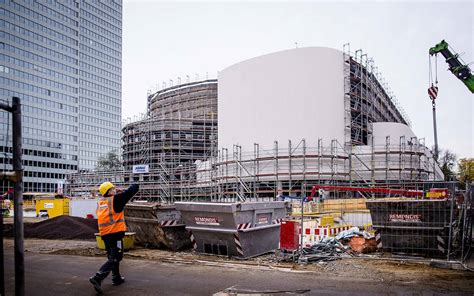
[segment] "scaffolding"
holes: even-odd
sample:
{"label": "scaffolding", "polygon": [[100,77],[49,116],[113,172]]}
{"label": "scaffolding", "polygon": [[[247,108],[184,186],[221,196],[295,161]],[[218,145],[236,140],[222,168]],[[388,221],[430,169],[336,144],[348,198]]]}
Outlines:
{"label": "scaffolding", "polygon": [[131,170],[133,166],[138,164],[149,165],[150,169],[160,168],[166,171],[170,168],[175,167],[184,163],[207,159],[214,155],[215,145],[217,138],[217,80],[205,80],[166,88],[153,94],[149,94],[147,98],[147,118],[125,125],[123,129],[123,158],[125,170]]}
{"label": "scaffolding", "polygon": [[[163,89],[147,93],[147,112],[138,120],[125,124],[122,130],[122,154],[124,171],[120,174],[124,183],[138,182],[143,185],[140,191],[140,198],[148,200],[159,200],[163,202],[172,202],[176,196],[182,197],[185,193],[184,189],[177,190],[176,183],[190,177],[182,168],[186,166],[193,167],[195,162],[215,158],[217,142],[217,79],[212,79],[190,82],[189,77],[183,85],[178,77],[178,85],[173,86],[173,82],[171,79],[168,88],[165,83]],[[147,165],[151,173],[147,175],[135,175],[131,173],[135,165]],[[108,179],[112,177],[101,174],[101,178],[88,178],[96,180]],[[83,181],[83,176],[75,176]],[[82,193],[80,187],[78,193]]]}
{"label": "scaffolding", "polygon": [[[350,154],[345,151],[344,144],[334,140],[326,142],[319,138],[317,147],[308,147],[304,139],[295,145],[289,140],[287,148],[280,148],[279,143],[275,141],[273,147],[268,149],[255,142],[253,151],[242,151],[240,146],[234,144],[232,152],[225,148],[217,151],[217,157],[210,157],[206,160],[200,160],[177,163],[173,166],[165,161],[158,162],[148,173],[133,174],[131,170],[108,172],[90,172],[69,175],[67,184],[68,193],[74,196],[91,194],[102,181],[110,181],[122,186],[137,182],[142,186],[138,198],[169,203],[176,201],[213,201],[217,202],[270,200],[286,196],[291,197],[306,196],[313,185],[334,185],[343,184],[370,185],[375,184],[407,189],[415,183],[438,180],[442,179],[442,173],[434,162],[430,150],[424,146],[423,141],[415,138],[405,139],[403,136],[394,140],[387,136],[385,144],[372,146],[356,146]],[[352,174],[349,168],[350,159]]]}
{"label": "scaffolding", "polygon": [[353,145],[370,145],[371,123],[376,122],[396,122],[411,125],[410,121],[394,96],[386,84],[377,67],[375,67],[373,58],[369,58],[361,49],[351,52],[349,43],[343,45],[344,81],[345,116],[346,146]]}
{"label": "scaffolding", "polygon": [[213,136],[217,131],[216,123],[214,120],[178,119],[158,119],[152,118],[126,126],[123,130],[124,134],[123,139],[123,155],[124,169],[131,170],[134,165],[143,164],[148,164],[151,169],[161,167],[172,167],[187,162],[193,162],[211,157],[212,153],[211,149]]}
{"label": "scaffolding", "polygon": [[[374,60],[360,49],[351,53],[350,44],[346,42],[343,46],[344,95],[344,109],[345,133],[344,148],[349,156],[349,172],[351,176],[351,181],[361,177],[360,169],[372,171],[370,176],[366,176],[365,183],[375,186],[375,160],[374,141],[372,127],[372,123],[377,122],[396,122],[411,125],[410,121],[382,77],[374,63]],[[363,164],[363,156],[368,152],[361,152],[362,146],[368,146],[373,147],[369,153],[370,157],[365,159]],[[385,150],[386,160],[386,164],[390,165],[390,153]],[[386,169],[387,180],[390,169],[388,166]],[[356,167],[356,163],[359,163],[359,168]],[[405,145],[401,141],[399,145]],[[401,172],[400,174],[400,180],[402,180]],[[404,163],[400,159],[400,164]]]}
{"label": "scaffolding", "polygon": [[[313,185],[326,185],[349,184],[372,186],[383,184],[398,184],[403,187],[415,182],[442,179],[442,174],[422,139],[401,137],[397,138],[385,137],[385,143],[375,142],[373,134],[373,124],[377,122],[393,122],[411,125],[374,63],[373,59],[361,50],[351,51],[348,43],[343,48],[345,134],[343,143],[333,139],[317,139],[317,147],[309,147],[305,138],[297,143],[289,141],[286,146],[275,141],[272,147],[266,148],[260,143],[254,143],[253,151],[243,151],[239,145],[217,149],[217,79],[210,79],[171,86],[147,95],[147,117],[128,124],[122,130],[124,172],[118,173],[124,184],[138,182],[142,185],[139,198],[166,202],[193,200],[228,201],[265,200],[283,196],[304,196]],[[83,189],[74,178],[101,181],[115,176],[86,177],[71,175],[71,193],[82,194]],[[144,174],[132,174],[132,167],[139,164],[148,164],[151,172]],[[89,182],[89,187],[98,185]]]}

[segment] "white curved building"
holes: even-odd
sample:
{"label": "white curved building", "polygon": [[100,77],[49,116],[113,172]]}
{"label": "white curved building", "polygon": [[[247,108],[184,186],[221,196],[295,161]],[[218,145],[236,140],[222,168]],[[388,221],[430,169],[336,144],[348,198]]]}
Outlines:
{"label": "white curved building", "polygon": [[[221,162],[226,165],[219,175],[224,180],[234,180],[229,174],[239,174],[238,180],[274,182],[278,192],[299,192],[293,187],[304,187],[301,182],[363,182],[382,183],[442,179],[443,175],[423,141],[417,138],[409,126],[408,120],[394,98],[380,82],[380,74],[375,73],[373,62],[359,50],[353,55],[349,49],[342,51],[329,48],[312,47],[287,50],[250,59],[228,67],[218,74],[218,134]],[[229,167],[229,160],[236,161],[235,165]]]}
{"label": "white curved building", "polygon": [[253,150],[253,143],[259,143],[264,146],[272,147],[274,139],[282,143],[291,140],[297,142],[305,138],[308,145],[316,145],[318,138],[335,139],[344,143],[344,89],[343,52],[334,49],[324,48],[299,48],[270,54],[244,61],[229,67],[219,73],[218,81],[219,147],[230,147],[234,144],[241,145],[243,150]]}
{"label": "white curved building", "polygon": [[[253,149],[253,143],[270,144],[275,140],[281,142],[290,140],[299,141],[304,138],[309,145],[316,145],[318,139],[336,140],[341,143],[349,142],[347,136],[351,136],[353,144],[367,144],[367,132],[370,122],[394,122],[407,123],[402,114],[390,97],[381,86],[375,76],[370,73],[369,64],[364,65],[364,60],[357,60],[339,50],[319,47],[293,49],[270,54],[247,60],[231,66],[220,72],[218,79],[219,147],[231,147],[235,144],[241,145],[244,150]],[[357,133],[357,125],[361,125],[360,134],[366,133],[362,139]],[[346,129],[350,127],[353,129],[352,136]]]}

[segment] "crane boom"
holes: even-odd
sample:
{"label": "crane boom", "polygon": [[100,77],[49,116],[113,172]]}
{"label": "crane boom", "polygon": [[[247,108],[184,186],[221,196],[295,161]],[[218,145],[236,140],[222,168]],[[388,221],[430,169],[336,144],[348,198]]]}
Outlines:
{"label": "crane boom", "polygon": [[472,93],[474,93],[474,76],[471,71],[468,65],[464,65],[459,59],[459,55],[455,53],[453,54],[449,48],[448,44],[444,39],[442,41],[430,49],[429,52],[430,55],[435,55],[441,53],[444,57],[449,66],[449,70],[459,79],[465,84]]}

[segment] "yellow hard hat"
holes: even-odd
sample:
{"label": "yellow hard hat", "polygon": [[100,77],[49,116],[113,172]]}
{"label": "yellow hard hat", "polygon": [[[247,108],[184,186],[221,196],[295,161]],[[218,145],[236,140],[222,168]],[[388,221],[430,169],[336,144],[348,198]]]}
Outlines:
{"label": "yellow hard hat", "polygon": [[116,187],[110,182],[104,182],[100,185],[99,190],[100,193],[103,197],[110,189]]}

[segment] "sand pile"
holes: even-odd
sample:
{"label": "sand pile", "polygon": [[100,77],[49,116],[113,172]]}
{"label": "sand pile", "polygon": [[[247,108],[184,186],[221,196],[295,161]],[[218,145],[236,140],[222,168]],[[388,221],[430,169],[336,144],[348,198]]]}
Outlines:
{"label": "sand pile", "polygon": [[[35,223],[24,223],[24,237],[27,238],[56,239],[95,239],[94,233],[98,233],[97,223],[97,219],[86,219],[78,217],[64,216],[60,216]],[[13,226],[9,229],[4,229],[4,237],[13,237]]]}

